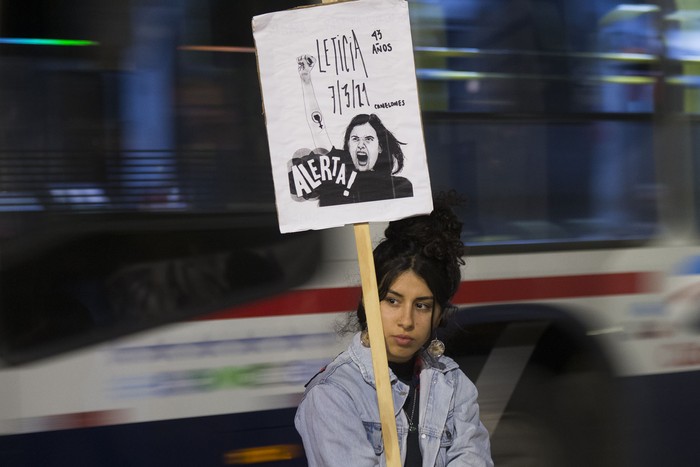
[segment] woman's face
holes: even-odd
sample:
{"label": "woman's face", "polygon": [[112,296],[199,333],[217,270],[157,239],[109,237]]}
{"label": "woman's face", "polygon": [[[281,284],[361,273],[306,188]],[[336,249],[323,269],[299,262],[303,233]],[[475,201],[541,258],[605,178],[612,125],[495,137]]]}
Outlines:
{"label": "woman's face", "polygon": [[385,298],[380,303],[380,310],[387,353],[387,359],[392,362],[407,362],[425,344],[430,337],[431,329],[437,326],[441,311],[435,301],[432,293],[423,279],[412,271],[408,270],[399,275],[389,288]]}
{"label": "woman's face", "polygon": [[351,131],[348,140],[348,149],[355,167],[359,171],[369,171],[373,169],[381,152],[381,148],[378,141],[377,134],[373,127],[368,123],[355,126]]}

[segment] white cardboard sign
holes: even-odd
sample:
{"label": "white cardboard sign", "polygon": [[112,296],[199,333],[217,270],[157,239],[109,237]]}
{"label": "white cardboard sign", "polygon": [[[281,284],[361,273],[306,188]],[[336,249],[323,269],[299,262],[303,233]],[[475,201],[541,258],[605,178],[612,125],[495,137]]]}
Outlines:
{"label": "white cardboard sign", "polygon": [[256,45],[280,229],[282,233],[313,229],[321,229],[363,222],[386,221],[432,212],[432,198],[421,122],[407,2],[403,0],[356,0],[264,14],[253,18],[253,31]]}

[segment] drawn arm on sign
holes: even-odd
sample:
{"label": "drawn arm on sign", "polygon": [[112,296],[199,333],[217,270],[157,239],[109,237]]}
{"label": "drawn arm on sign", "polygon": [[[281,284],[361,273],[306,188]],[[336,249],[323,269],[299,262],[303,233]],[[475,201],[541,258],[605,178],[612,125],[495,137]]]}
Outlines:
{"label": "drawn arm on sign", "polygon": [[356,176],[352,168],[352,163],[343,151],[336,150],[329,136],[324,118],[317,100],[311,78],[311,72],[317,62],[316,56],[308,55],[302,55],[297,57],[298,70],[301,81],[306,119],[313,139],[314,149],[310,151],[304,148],[297,150],[292,159],[289,166],[289,179],[291,196],[297,200],[318,200],[320,206],[324,206],[350,203],[355,201],[350,190]]}
{"label": "drawn arm on sign", "polygon": [[314,56],[308,55],[297,56],[298,69],[301,80],[302,90],[304,101],[306,118],[314,141],[315,148],[323,147],[329,150],[333,147],[316,97],[311,79],[311,72],[317,60]]}

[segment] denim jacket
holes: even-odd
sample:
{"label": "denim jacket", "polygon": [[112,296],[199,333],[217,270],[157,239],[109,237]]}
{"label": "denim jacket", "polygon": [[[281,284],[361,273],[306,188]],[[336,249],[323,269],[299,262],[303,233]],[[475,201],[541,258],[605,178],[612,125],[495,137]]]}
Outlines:
{"label": "denim jacket", "polygon": [[[347,350],[340,355],[308,383],[295,417],[295,425],[302,438],[309,466],[332,467],[365,467],[386,465],[370,349],[361,345],[358,332]],[[479,417],[476,388],[453,360],[445,356],[435,359],[422,351],[423,367],[420,376],[419,421],[419,441],[423,459],[423,467],[448,466],[492,467],[489,436]],[[402,466],[405,460],[408,420],[402,408],[408,395],[408,386],[402,382],[389,370]]]}

